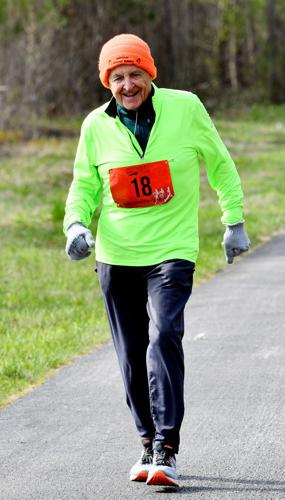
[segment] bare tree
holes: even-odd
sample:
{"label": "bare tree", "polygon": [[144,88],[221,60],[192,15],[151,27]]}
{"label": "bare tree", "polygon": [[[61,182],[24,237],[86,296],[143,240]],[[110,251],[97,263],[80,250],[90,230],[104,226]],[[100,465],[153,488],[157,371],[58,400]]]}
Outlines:
{"label": "bare tree", "polygon": [[158,67],[158,85],[192,90],[215,104],[225,95],[242,96],[243,90],[250,91],[253,98],[269,96],[273,102],[285,102],[285,0],[206,0],[119,0],[27,0],[0,0],[0,95],[2,127],[9,117],[14,121],[26,123],[36,116],[61,114],[72,115],[87,112],[109,97],[109,92],[104,89],[98,80],[98,59],[101,45],[114,35],[124,32],[131,32],[143,37],[150,45]]}
{"label": "bare tree", "polygon": [[285,55],[285,51],[284,47],[285,39],[284,33],[285,27],[285,5],[283,5],[282,13],[278,12],[282,6],[278,5],[278,0],[267,0],[268,37],[268,45],[267,49],[268,53],[269,81],[269,96],[272,102],[279,103],[284,102],[285,98],[284,75],[285,65],[284,61]]}

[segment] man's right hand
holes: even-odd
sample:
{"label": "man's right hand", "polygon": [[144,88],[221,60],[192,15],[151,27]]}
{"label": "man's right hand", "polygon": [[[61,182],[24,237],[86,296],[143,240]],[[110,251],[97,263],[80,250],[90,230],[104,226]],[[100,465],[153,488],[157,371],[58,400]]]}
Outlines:
{"label": "man's right hand", "polygon": [[91,253],[90,249],[95,246],[95,241],[90,230],[80,223],[75,222],[68,228],[67,233],[67,242],[65,250],[68,257],[72,260],[81,260],[89,256]]}

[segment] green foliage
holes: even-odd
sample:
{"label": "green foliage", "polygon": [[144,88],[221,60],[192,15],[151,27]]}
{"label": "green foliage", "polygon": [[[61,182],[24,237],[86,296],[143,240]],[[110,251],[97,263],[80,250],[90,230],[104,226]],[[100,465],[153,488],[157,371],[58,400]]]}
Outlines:
{"label": "green foliage", "polygon": [[64,17],[63,11],[71,2],[71,0],[58,0],[55,2],[52,0],[14,0],[10,2],[7,0],[0,0],[0,24],[6,24],[4,25],[6,35],[10,33],[11,34],[17,35],[25,31],[28,24],[32,22],[39,24],[48,17],[52,17],[52,21],[56,26]]}
{"label": "green foliage", "polygon": [[0,24],[4,23],[7,19],[7,8],[8,0],[0,0]]}

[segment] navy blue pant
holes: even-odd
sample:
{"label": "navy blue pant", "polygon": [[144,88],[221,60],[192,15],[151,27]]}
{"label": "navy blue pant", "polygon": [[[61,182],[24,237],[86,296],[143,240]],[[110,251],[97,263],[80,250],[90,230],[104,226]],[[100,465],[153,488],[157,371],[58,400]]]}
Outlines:
{"label": "navy blue pant", "polygon": [[125,387],[127,400],[139,433],[143,437],[149,437],[173,446],[178,453],[179,445],[179,434],[184,412],[184,360],[182,342],[184,331],[184,308],[192,290],[193,274],[195,266],[191,261],[173,259],[151,266],[135,267],[111,265],[97,262],[97,269],[100,285]]}

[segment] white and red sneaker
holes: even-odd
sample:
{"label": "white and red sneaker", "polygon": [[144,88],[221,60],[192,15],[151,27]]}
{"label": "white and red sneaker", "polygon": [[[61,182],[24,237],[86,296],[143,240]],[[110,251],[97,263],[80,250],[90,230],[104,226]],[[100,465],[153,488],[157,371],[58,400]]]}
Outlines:
{"label": "white and red sneaker", "polygon": [[169,445],[157,442],[153,453],[153,463],[150,469],[146,483],[147,485],[170,486],[179,486],[175,480],[178,480],[176,469],[176,464],[175,453],[173,447]]}
{"label": "white and red sneaker", "polygon": [[140,458],[133,466],[130,471],[130,480],[133,481],[145,482],[147,480],[149,472],[152,466],[153,459],[153,455],[152,442],[144,444],[144,448]]}

